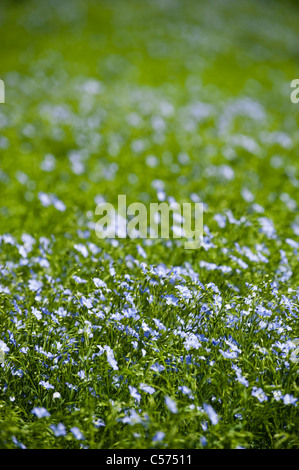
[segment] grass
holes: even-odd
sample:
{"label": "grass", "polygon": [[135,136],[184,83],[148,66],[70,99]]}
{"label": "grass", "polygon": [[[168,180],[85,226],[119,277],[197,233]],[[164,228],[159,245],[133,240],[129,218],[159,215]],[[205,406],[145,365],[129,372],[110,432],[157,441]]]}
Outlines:
{"label": "grass", "polygon": [[[4,354],[0,377],[0,448],[169,448],[188,449],[211,448],[298,448],[298,364],[295,359],[297,346],[299,299],[298,132],[299,106],[290,102],[290,82],[296,77],[298,8],[294,2],[263,2],[238,0],[208,2],[100,1],[75,2],[5,1],[0,6],[3,49],[0,73],[6,87],[6,103],[0,106],[0,224],[0,347]],[[127,194],[127,202],[156,203],[161,192],[166,202],[204,202],[204,244],[199,250],[185,250],[183,239],[130,239],[100,240],[95,233],[95,208],[102,199],[116,205],[118,194]]]}

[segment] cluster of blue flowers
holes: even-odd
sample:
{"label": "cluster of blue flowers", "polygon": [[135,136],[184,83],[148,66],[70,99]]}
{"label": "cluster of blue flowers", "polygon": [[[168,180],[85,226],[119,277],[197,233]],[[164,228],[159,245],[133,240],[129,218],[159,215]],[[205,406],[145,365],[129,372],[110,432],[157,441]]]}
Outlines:
{"label": "cluster of blue flowers", "polygon": [[[228,397],[223,396],[224,390],[235,395],[246,411],[247,400],[254,410],[258,402],[271,409],[281,403],[288,407],[297,407],[297,399],[290,378],[296,371],[290,355],[297,349],[293,334],[298,320],[298,292],[290,289],[286,293],[278,274],[276,280],[266,278],[258,285],[246,282],[222,289],[213,282],[202,281],[209,278],[210,267],[202,266],[196,272],[190,263],[168,267],[164,264],[148,265],[146,250],[136,249],[136,257],[129,255],[122,259],[107,244],[105,249],[92,250],[85,237],[67,248],[76,266],[76,272],[70,275],[55,277],[56,261],[55,241],[36,240],[25,234],[21,243],[7,233],[1,238],[0,250],[10,253],[12,261],[2,268],[2,295],[6,303],[6,327],[3,331],[0,346],[5,358],[1,365],[3,379],[2,395],[16,406],[31,407],[31,414],[38,418],[51,419],[64,402],[73,397],[74,404],[88,397],[98,403],[106,397],[115,414],[115,422],[134,425],[139,424],[147,433],[152,419],[147,406],[149,397],[154,397],[151,406],[158,406],[171,416],[194,412],[200,417],[204,432],[209,435],[209,426],[216,426],[225,420]],[[100,405],[92,426],[100,431],[110,419],[108,409]],[[49,426],[56,438],[69,436],[65,423],[56,419]],[[84,432],[77,426],[69,426],[70,433],[79,441],[85,439]],[[249,254],[252,262],[264,263],[263,259],[255,258],[252,251],[238,244],[237,251]],[[152,442],[162,443],[167,428],[155,430]],[[29,269],[20,290],[18,273],[22,270],[21,259]],[[222,376],[223,392],[211,383]],[[37,262],[41,256],[49,258],[49,266]],[[111,397],[122,396],[121,402],[111,402]],[[244,411],[235,415],[244,421]],[[217,278],[225,280],[226,273],[222,272]],[[27,393],[20,392],[31,384]],[[49,410],[40,404],[49,403]],[[224,256],[232,258],[227,249]],[[207,437],[203,436],[201,441],[203,446]],[[248,389],[252,400],[245,394]],[[169,379],[171,386],[165,385]]]}
{"label": "cluster of blue flowers", "polygon": [[[245,15],[242,2],[163,2],[159,1],[103,2],[68,0],[47,5],[43,2],[21,2],[17,9],[7,1],[0,4],[2,35],[11,37],[10,17],[23,29],[1,54],[1,69],[11,103],[0,106],[1,195],[0,280],[0,447],[132,448],[211,447],[215,448],[298,447],[298,336],[299,292],[298,139],[298,105],[290,103],[288,78],[293,75],[298,13],[292,5],[269,5],[253,0]],[[203,235],[200,249],[185,250],[179,227],[171,238],[100,239],[95,235],[97,205],[105,201],[116,206],[119,195],[126,195],[128,202],[178,204],[203,202]],[[32,43],[32,33],[37,40],[35,48],[25,48]],[[278,59],[272,64],[273,51],[278,51]],[[129,220],[119,217],[119,228]],[[248,42],[254,47],[236,48]],[[183,221],[176,213],[173,222]]]}

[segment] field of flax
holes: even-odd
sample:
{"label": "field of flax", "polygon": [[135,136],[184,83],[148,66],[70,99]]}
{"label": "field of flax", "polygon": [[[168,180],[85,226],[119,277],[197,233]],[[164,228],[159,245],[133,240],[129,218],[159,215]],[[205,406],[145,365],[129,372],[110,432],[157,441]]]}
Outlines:
{"label": "field of flax", "polygon": [[[299,104],[291,102],[291,81],[298,78],[298,5],[294,2],[227,0],[200,1],[192,0],[65,1],[3,0],[0,6],[1,49],[0,54],[0,77],[5,85],[5,103],[0,104],[0,448],[196,449],[205,448],[238,449],[298,448],[299,249],[299,128]],[[95,231],[97,205],[105,201],[117,206],[118,194],[127,196],[127,204],[140,201],[147,207],[154,202],[204,204],[202,244],[198,250],[185,250],[183,238],[97,238]]]}

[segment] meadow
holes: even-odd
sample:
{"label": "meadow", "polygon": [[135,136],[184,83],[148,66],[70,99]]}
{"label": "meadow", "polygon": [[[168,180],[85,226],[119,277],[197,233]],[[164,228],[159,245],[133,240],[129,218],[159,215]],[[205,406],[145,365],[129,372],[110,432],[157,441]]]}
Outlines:
{"label": "meadow", "polygon": [[[298,377],[299,345],[299,222],[298,199],[299,177],[299,105],[291,102],[291,80],[298,78],[298,32],[299,10],[296,2],[228,0],[201,1],[191,0],[66,1],[2,0],[0,7],[1,48],[0,77],[5,82],[5,103],[0,105],[0,448],[55,449],[299,449]],[[105,202],[117,205],[118,195],[126,195],[128,203],[204,203],[202,247],[186,251],[183,239],[122,238],[100,239],[95,234],[97,204]]]}

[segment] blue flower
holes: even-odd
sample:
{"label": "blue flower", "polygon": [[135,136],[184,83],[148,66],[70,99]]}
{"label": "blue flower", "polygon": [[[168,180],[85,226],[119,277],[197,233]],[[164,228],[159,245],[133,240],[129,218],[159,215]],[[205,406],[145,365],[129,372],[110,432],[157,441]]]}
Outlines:
{"label": "blue flower", "polygon": [[40,201],[43,206],[46,207],[50,206],[52,203],[51,196],[43,192],[39,192],[38,195]]}
{"label": "blue flower", "polygon": [[137,245],[137,248],[138,254],[144,258],[148,257],[147,256],[147,255],[145,251],[142,247],[143,246]]}
{"label": "blue flower", "polygon": [[93,421],[94,426],[98,428],[100,427],[104,427],[105,426],[105,422],[101,419],[99,418],[95,418]]}
{"label": "blue flower", "polygon": [[192,294],[190,290],[185,286],[178,285],[177,287],[176,285],[176,289],[179,290],[180,294],[181,294],[181,298],[188,301],[191,297],[192,299]]}
{"label": "blue flower", "polygon": [[11,371],[12,375],[16,376],[23,377],[24,373],[22,369],[20,369],[12,368]]}
{"label": "blue flower", "polygon": [[275,401],[280,401],[278,400],[282,399],[282,392],[279,390],[275,391],[272,392],[274,397]]}
{"label": "blue flower", "polygon": [[236,371],[237,377],[237,379],[239,383],[247,387],[249,386],[249,383],[247,379],[242,376],[239,370]]}
{"label": "blue flower", "polygon": [[34,279],[30,279],[28,285],[29,289],[34,292],[38,291],[43,285],[44,284],[40,281]]}
{"label": "blue flower", "polygon": [[167,295],[163,297],[166,299],[166,304],[169,305],[177,306],[178,305],[178,301],[179,301],[172,293],[171,295]]}
{"label": "blue flower", "polygon": [[285,405],[286,405],[290,404],[295,405],[295,404],[297,401],[297,399],[292,396],[294,395],[287,394],[285,396],[284,394],[283,401]]}
{"label": "blue flower", "polygon": [[265,217],[262,217],[258,219],[259,223],[260,221],[261,227],[260,231],[263,233],[270,239],[276,238],[276,231],[274,227],[273,222],[269,219]]}
{"label": "blue flower", "polygon": [[267,401],[268,399],[267,395],[265,393],[261,388],[253,387],[251,394],[252,396],[256,397],[259,401],[260,402]]}
{"label": "blue flower", "polygon": [[176,402],[168,396],[166,396],[165,399],[165,403],[168,409],[173,413],[177,413],[178,411]]}
{"label": "blue flower", "polygon": [[79,276],[74,275],[72,276],[75,282],[79,284],[86,283],[88,282],[86,280],[79,277]]}
{"label": "blue flower", "polygon": [[113,370],[118,370],[118,367],[116,359],[115,361],[113,350],[107,345],[106,345],[103,347],[100,346],[100,345],[96,346],[100,349],[100,354],[102,354],[105,350],[107,355],[107,360]]}
{"label": "blue flower", "polygon": [[166,369],[165,368],[164,366],[157,363],[153,364],[150,368],[152,370],[156,372],[161,372]]}
{"label": "blue flower", "polygon": [[17,439],[15,436],[12,436],[11,438],[14,444],[20,448],[22,449],[26,449],[26,446],[19,441]]}
{"label": "blue flower", "polygon": [[236,351],[232,351],[228,352],[229,351],[224,351],[221,349],[219,349],[219,351],[223,356],[224,357],[230,359],[234,359],[238,357],[238,355]]}
{"label": "blue flower", "polygon": [[191,391],[188,387],[184,386],[179,386],[178,388],[183,394],[188,395],[190,399],[194,399],[194,397]]}
{"label": "blue flower", "polygon": [[195,349],[199,349],[200,345],[199,341],[195,334],[192,333],[185,339],[184,346],[187,351],[193,348]]}
{"label": "blue flower", "polygon": [[70,430],[74,436],[77,440],[84,440],[85,438],[84,436],[78,427],[72,427]]}
{"label": "blue flower", "polygon": [[[205,421],[201,422],[201,426],[203,431],[207,431],[208,427],[208,425],[207,421],[203,420]],[[193,406],[194,408],[194,405]]]}
{"label": "blue flower", "polygon": [[6,343],[1,340],[0,341],[0,351],[4,351],[2,352],[6,353],[10,351],[10,349],[6,344]]}
{"label": "blue flower", "polygon": [[203,406],[204,410],[208,416],[210,420],[213,425],[217,425],[219,420],[217,413],[215,411],[211,405],[204,403]]}
{"label": "blue flower", "polygon": [[86,375],[84,370],[80,370],[77,374],[80,378],[81,379],[85,379]]}
{"label": "blue flower", "polygon": [[160,442],[164,439],[165,435],[166,434],[162,431],[158,431],[154,436],[152,440],[154,442]]}
{"label": "blue flower", "polygon": [[140,389],[145,392],[151,394],[155,393],[156,390],[152,387],[146,384],[142,383],[140,383]]}
{"label": "blue flower", "polygon": [[130,394],[132,397],[133,398],[138,402],[136,403],[140,403],[141,397],[141,395],[140,395],[135,387],[129,385]]}
{"label": "blue flower", "polygon": [[56,437],[65,436],[66,434],[66,429],[63,423],[59,423],[57,426],[53,424],[54,425],[50,425],[50,427]]}
{"label": "blue flower", "polygon": [[95,287],[100,288],[98,287],[107,288],[107,286],[105,282],[98,278],[93,278],[93,280]]}
{"label": "blue flower", "polygon": [[85,306],[88,308],[86,309],[91,309],[93,307],[92,302],[90,299],[86,299],[83,295],[80,299],[80,302],[81,306]]}
{"label": "blue flower", "polygon": [[41,311],[35,308],[36,307],[31,307],[31,310],[33,314],[38,320],[42,319],[42,315]]}
{"label": "blue flower", "polygon": [[124,424],[135,425],[133,424],[138,424],[143,422],[142,417],[133,409],[130,410],[126,412],[126,416],[124,418],[120,418],[119,421],[123,422]]}
{"label": "blue flower", "polygon": [[[28,353],[29,348],[27,347],[22,347],[20,350],[21,353],[26,354]],[[0,348],[1,350],[1,346]]]}
{"label": "blue flower", "polygon": [[89,253],[85,245],[81,244],[76,244],[75,243],[74,248],[82,254],[84,258],[87,258],[89,254]]}
{"label": "blue flower", "polygon": [[55,196],[53,196],[52,203],[53,205],[58,211],[63,212],[66,210],[66,207],[64,203]]}
{"label": "blue flower", "polygon": [[65,381],[65,385],[70,389],[73,390],[77,390],[78,388],[78,387],[70,383],[66,382]]}
{"label": "blue flower", "polygon": [[227,218],[225,215],[219,213],[217,214],[213,217],[214,219],[217,223],[220,228],[224,228],[226,226]]}
{"label": "blue flower", "polygon": [[44,388],[48,390],[50,389],[54,389],[54,386],[49,383],[50,382],[41,380],[39,383],[39,385],[43,386]]}

